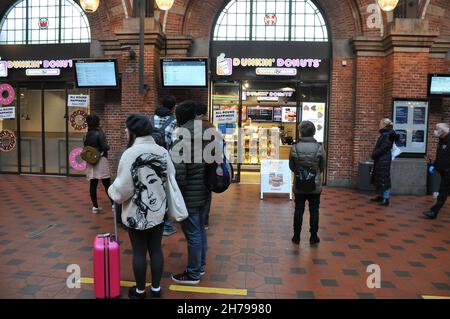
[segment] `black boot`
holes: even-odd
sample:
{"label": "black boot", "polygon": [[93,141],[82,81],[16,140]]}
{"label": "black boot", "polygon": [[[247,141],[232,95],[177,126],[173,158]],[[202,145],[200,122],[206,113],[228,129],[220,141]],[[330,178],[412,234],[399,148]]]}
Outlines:
{"label": "black boot", "polygon": [[390,203],[389,199],[383,198],[381,202],[379,202],[379,205],[382,206],[389,206],[390,204]]}
{"label": "black boot", "polygon": [[298,235],[294,234],[294,235],[291,240],[292,240],[293,243],[297,245],[299,245],[300,241],[300,235]]}
{"label": "black boot", "polygon": [[432,211],[428,211],[423,213],[426,218],[429,219],[436,219],[437,217],[437,213],[436,213]]}
{"label": "black boot", "polygon": [[376,202],[378,203],[382,201],[383,199],[383,197],[379,196],[376,197],[369,200],[372,202]]}
{"label": "black boot", "polygon": [[313,233],[312,235],[311,233],[310,241],[310,245],[315,245],[319,243],[320,243],[320,238],[316,235],[318,234]]}

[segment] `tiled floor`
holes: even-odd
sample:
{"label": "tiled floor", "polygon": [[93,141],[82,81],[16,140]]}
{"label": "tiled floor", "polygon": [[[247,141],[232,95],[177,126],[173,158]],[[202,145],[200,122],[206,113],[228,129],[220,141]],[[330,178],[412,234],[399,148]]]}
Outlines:
{"label": "tiled floor", "polygon": [[[214,197],[211,215],[207,264],[207,274],[199,286],[222,288],[247,289],[249,298],[418,298],[422,295],[450,296],[450,202],[436,221],[421,219],[421,214],[434,200],[430,197],[394,197],[390,208],[380,208],[368,202],[368,196],[346,189],[326,188],[322,197],[320,237],[322,241],[317,248],[309,248],[306,219],[300,247],[295,247],[290,243],[293,204],[282,196],[270,196],[260,202],[257,185],[234,185],[227,193]],[[93,298],[92,285],[83,284],[81,289],[67,289],[67,265],[78,264],[82,270],[82,277],[92,277],[92,242],[96,233],[112,231],[112,217],[109,210],[99,215],[91,215],[87,182],[82,178],[66,178],[0,175],[0,298]],[[186,258],[186,245],[181,231],[164,240],[165,265],[163,284],[165,298],[243,298],[238,296],[169,291],[171,273],[182,271]],[[122,280],[133,281],[130,244],[126,233],[121,229],[121,254]],[[382,289],[367,289],[367,265],[377,264],[381,267]],[[103,207],[109,207],[106,197],[98,187]],[[122,294],[126,297],[126,287]]]}

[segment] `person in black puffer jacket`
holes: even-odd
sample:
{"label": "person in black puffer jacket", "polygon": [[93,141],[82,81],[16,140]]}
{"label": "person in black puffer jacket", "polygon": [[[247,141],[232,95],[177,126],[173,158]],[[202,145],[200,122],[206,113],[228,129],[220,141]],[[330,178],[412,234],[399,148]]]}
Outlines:
{"label": "person in black puffer jacket", "polygon": [[[196,104],[192,101],[185,101],[176,107],[176,112],[177,122],[179,126],[177,138],[171,151],[172,158],[176,169],[176,179],[182,193],[189,214],[188,218],[181,223],[188,245],[188,265],[185,272],[172,276],[172,280],[179,284],[195,285],[199,283],[201,277],[205,274],[207,242],[206,232],[204,228],[204,210],[207,203],[209,193],[205,181],[205,173],[206,165],[203,156],[203,151],[208,141],[203,141],[203,134],[206,128],[201,120],[195,120],[196,114]],[[190,159],[184,159],[183,155],[189,149],[191,154]],[[197,124],[202,129],[194,129]]]}
{"label": "person in black puffer jacket", "polygon": [[376,188],[378,196],[370,200],[376,202],[383,206],[388,206],[390,203],[391,177],[391,169],[392,155],[391,151],[394,143],[399,140],[399,135],[394,130],[392,121],[387,118],[380,121],[379,129],[380,135],[371,156],[374,161],[374,165],[372,173],[372,182]]}

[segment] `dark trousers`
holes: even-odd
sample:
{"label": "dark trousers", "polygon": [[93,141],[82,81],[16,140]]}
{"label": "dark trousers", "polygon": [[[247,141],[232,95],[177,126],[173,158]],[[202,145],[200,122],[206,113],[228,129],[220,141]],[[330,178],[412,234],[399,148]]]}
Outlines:
{"label": "dark trousers", "polygon": [[306,200],[309,204],[310,218],[310,234],[317,234],[319,227],[319,214],[320,198],[320,194],[295,194],[295,203],[294,226],[294,234],[296,237],[300,237],[302,227],[303,215],[304,215]]}
{"label": "dark trousers", "polygon": [[133,252],[133,268],[138,290],[145,290],[146,281],[147,259],[147,252],[149,252],[151,264],[152,286],[154,288],[159,288],[163,272],[163,267],[164,259],[161,245],[164,226],[164,222],[160,224],[144,231],[132,229],[128,230]]}
{"label": "dark trousers", "polygon": [[441,180],[438,198],[436,203],[431,209],[434,213],[438,214],[444,205],[448,197],[450,189],[450,172],[446,173],[441,173]]}
{"label": "dark trousers", "polygon": [[[94,207],[98,208],[97,191],[98,181],[100,180],[96,179],[91,179],[90,182],[90,195],[93,206]],[[111,183],[111,179],[109,178],[105,179],[103,179],[101,180],[107,195],[110,201],[112,206],[113,202],[111,198],[109,198],[108,191],[109,186],[110,188]]]}

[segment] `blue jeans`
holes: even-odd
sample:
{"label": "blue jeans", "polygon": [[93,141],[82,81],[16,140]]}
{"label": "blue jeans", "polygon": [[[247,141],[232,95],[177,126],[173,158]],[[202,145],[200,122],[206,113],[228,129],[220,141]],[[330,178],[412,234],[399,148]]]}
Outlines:
{"label": "blue jeans", "polygon": [[206,232],[204,228],[204,208],[192,208],[188,210],[189,215],[187,219],[182,222],[181,225],[187,241],[188,247],[188,264],[186,271],[192,279],[199,280],[201,277],[200,273],[205,271],[207,246],[207,239]]}

